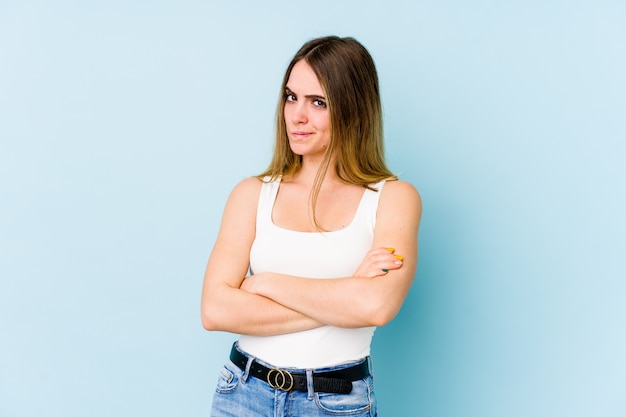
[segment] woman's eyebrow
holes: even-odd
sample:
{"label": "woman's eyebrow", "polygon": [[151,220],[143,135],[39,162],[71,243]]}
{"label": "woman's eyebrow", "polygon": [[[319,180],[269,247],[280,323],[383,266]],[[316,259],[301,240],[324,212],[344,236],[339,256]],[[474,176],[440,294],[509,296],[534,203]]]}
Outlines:
{"label": "woman's eyebrow", "polygon": [[[315,94],[312,94],[308,95],[303,96],[308,99],[312,99],[315,100],[317,99],[322,100],[326,100],[326,98],[324,96]],[[294,93],[293,92],[289,87],[288,87],[285,88],[285,93],[287,94],[291,94],[298,95]]]}

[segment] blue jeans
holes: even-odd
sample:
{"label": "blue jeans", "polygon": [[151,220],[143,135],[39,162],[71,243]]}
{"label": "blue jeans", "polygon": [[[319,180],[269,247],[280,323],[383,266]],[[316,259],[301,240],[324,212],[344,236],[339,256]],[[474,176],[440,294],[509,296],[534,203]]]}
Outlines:
{"label": "blue jeans", "polygon": [[[352,391],[348,394],[313,392],[311,377],[311,371],[289,369],[290,371],[307,373],[309,392],[293,391],[287,392],[272,388],[267,382],[252,376],[238,367],[229,360],[221,370],[213,399],[211,417],[275,417],[292,416],[321,417],[338,416],[377,417],[376,401],[373,389],[373,377],[369,376],[361,380],[353,381]],[[348,367],[360,362],[356,362],[334,367],[314,370],[312,372],[330,371]],[[256,360],[271,369],[272,365]],[[248,370],[251,363],[252,357],[248,362]]]}

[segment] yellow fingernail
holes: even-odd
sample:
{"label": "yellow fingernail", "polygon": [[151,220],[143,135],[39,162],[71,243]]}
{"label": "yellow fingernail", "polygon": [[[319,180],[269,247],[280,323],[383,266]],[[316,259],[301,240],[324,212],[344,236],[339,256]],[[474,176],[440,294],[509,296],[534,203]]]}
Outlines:
{"label": "yellow fingernail", "polygon": [[403,260],[403,256],[399,255],[395,255],[395,257],[396,259],[401,261]]}
{"label": "yellow fingernail", "polygon": [[396,250],[393,248],[386,248],[387,251],[391,253],[392,253]]}

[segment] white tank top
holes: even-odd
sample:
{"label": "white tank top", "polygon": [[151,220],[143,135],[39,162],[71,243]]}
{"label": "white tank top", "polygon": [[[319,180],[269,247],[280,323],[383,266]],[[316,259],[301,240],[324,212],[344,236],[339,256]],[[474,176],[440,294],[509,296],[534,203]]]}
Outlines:
{"label": "white tank top", "polygon": [[[272,211],[281,180],[263,183],[258,204],[256,224],[256,236],[251,248],[250,259],[250,273],[273,272],[310,278],[336,278],[352,276],[366,254],[372,248],[377,206],[384,181],[373,185],[378,192],[366,189],[351,223],[345,228],[330,232],[304,232],[289,230],[276,226],[272,220]],[[370,345],[375,327],[341,328],[327,325],[310,330],[275,336],[240,336],[239,345],[245,351],[263,361],[278,367],[319,368],[333,366],[361,359],[370,354]]]}

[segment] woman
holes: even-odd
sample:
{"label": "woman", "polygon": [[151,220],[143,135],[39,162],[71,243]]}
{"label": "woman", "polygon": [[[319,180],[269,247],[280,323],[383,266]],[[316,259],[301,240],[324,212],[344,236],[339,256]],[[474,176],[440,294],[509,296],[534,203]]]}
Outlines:
{"label": "woman", "polygon": [[410,184],[398,180],[387,168],[383,156],[381,106],[376,68],[367,50],[353,38],[324,37],[306,42],[293,58],[283,79],[277,114],[275,153],[268,169],[257,177],[247,179],[235,186],[226,205],[220,230],[207,266],[202,297],[202,325],[207,329],[240,334],[221,373],[213,403],[212,416],[334,415],[376,416],[376,408],[369,356],[374,327],[386,324],[397,314],[408,292],[417,266],[417,239],[421,210],[420,196]]}

